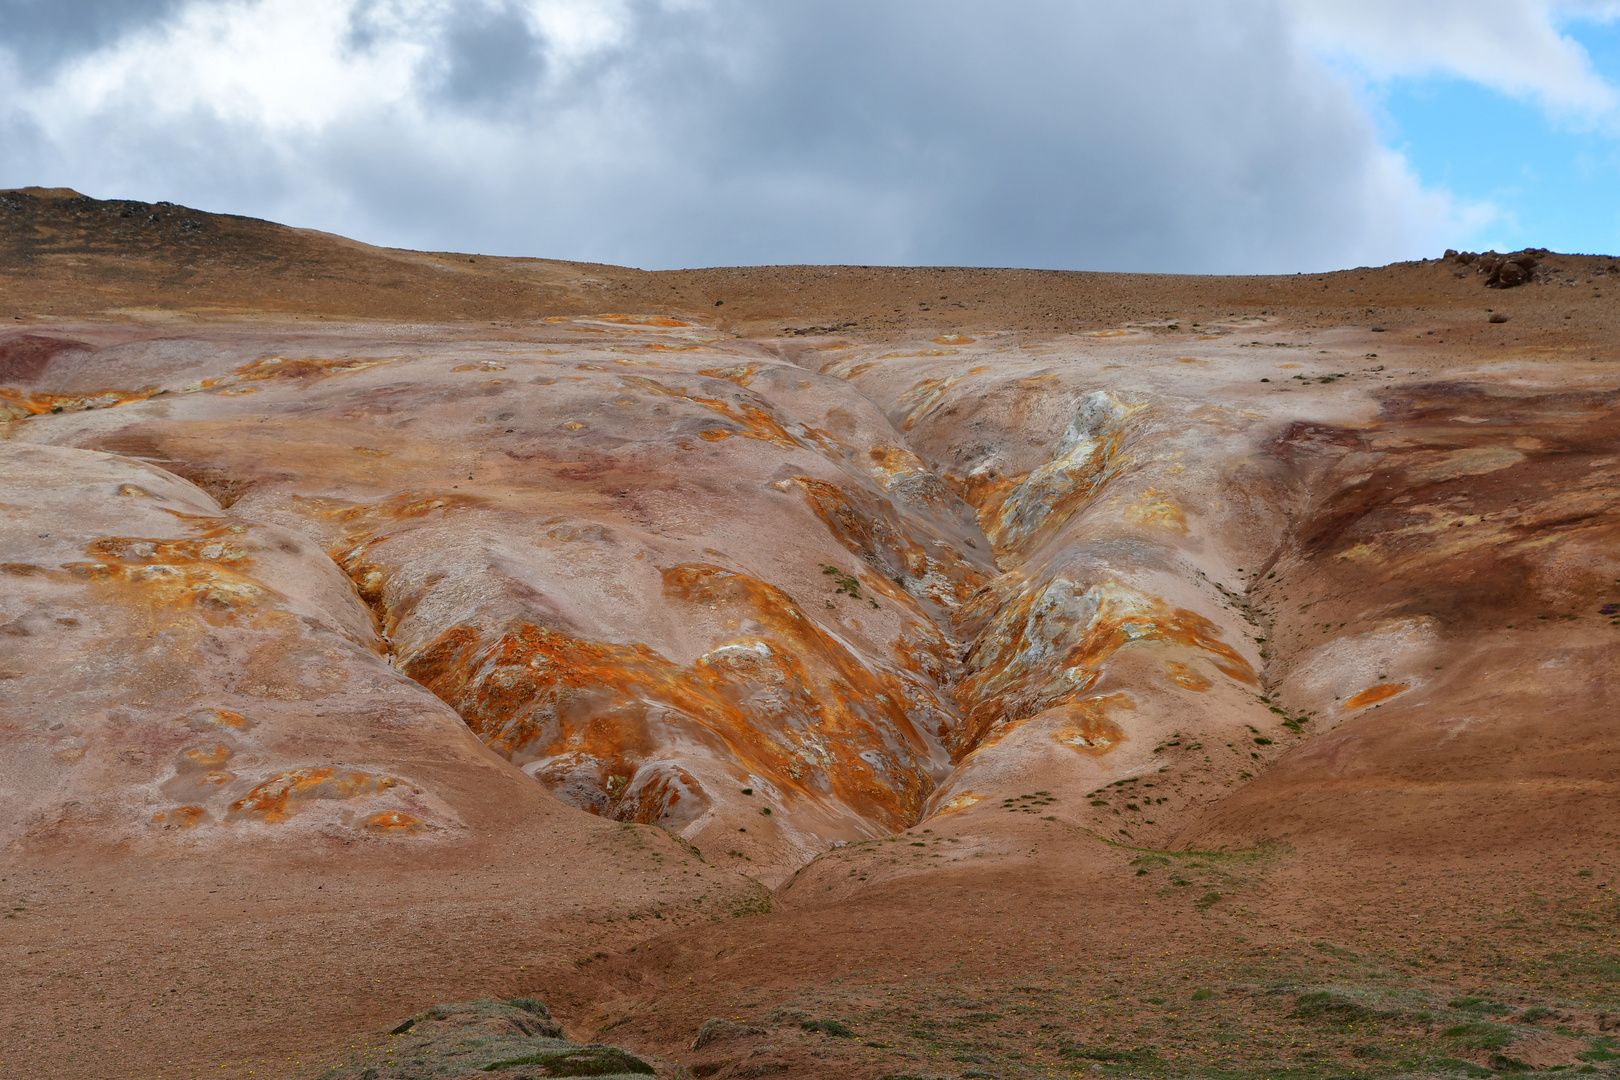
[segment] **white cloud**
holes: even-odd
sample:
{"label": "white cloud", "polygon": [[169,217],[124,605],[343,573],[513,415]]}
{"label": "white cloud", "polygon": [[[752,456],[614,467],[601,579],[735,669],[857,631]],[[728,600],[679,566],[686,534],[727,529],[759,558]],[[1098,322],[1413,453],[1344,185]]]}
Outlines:
{"label": "white cloud", "polygon": [[40,95],[35,111],[48,131],[56,119],[67,125],[113,114],[129,114],[133,103],[153,125],[173,124],[202,113],[228,125],[256,129],[272,136],[292,130],[319,130],[359,111],[408,100],[413,90],[412,70],[427,54],[426,43],[399,39],[367,51],[344,49],[349,14],[342,5],[313,0],[240,0],[225,5],[192,5],[171,22],[135,33],[110,48],[81,56],[58,72],[55,82]]}
{"label": "white cloud", "polygon": [[1472,81],[1511,95],[1535,99],[1555,113],[1590,121],[1614,114],[1620,106],[1620,93],[1596,72],[1584,47],[1559,29],[1562,21],[1572,17],[1610,20],[1620,15],[1620,4],[1611,0],[1426,0],[1293,0],[1295,16],[1306,39],[1319,49],[1350,54],[1376,78],[1444,74]]}
{"label": "white cloud", "polygon": [[[1040,0],[993,7],[965,0],[801,0],[763,5],[729,0],[195,0],[75,52],[40,74],[0,60],[0,134],[13,149],[0,164],[0,184],[60,183],[107,196],[159,198],[308,225],[383,243],[671,266],[761,262],[907,262],[1202,271],[1296,270],[1385,261],[1463,244],[1493,212],[1424,188],[1376,133],[1355,93],[1318,56],[1335,41],[1374,71],[1505,69],[1498,32],[1458,37],[1450,6],[1417,4],[1419,33],[1394,34],[1395,7],[1357,18],[1324,1],[1165,0],[1119,5]],[[1602,82],[1569,66],[1566,84],[1547,76],[1521,90],[1568,109],[1603,110]],[[1564,47],[1544,9],[1521,3],[1515,10],[1553,36],[1513,70],[1526,72]]]}

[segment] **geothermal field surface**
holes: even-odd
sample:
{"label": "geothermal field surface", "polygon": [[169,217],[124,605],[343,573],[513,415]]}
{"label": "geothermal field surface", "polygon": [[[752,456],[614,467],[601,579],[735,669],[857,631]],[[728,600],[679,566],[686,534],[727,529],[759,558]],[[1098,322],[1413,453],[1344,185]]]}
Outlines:
{"label": "geothermal field surface", "polygon": [[1237,278],[854,267],[777,267],[652,273],[609,266],[388,250],[245,219],[33,189],[0,197],[0,1075],[38,1077],[658,1077],[1445,1076],[1612,1073],[1620,1059],[1620,670],[1620,263],[1542,252],[1278,277]]}

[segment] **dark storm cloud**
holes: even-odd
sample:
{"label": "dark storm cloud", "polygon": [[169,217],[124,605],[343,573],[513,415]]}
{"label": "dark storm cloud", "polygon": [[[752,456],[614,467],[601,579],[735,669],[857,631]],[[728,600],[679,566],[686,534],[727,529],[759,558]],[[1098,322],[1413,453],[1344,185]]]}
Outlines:
{"label": "dark storm cloud", "polygon": [[[545,74],[545,38],[536,31],[524,7],[518,0],[461,0],[436,6],[414,28],[429,46],[429,57],[420,65],[423,89],[453,105],[497,109],[516,104],[526,93],[532,93]],[[361,0],[352,9],[344,41],[351,50],[366,51],[399,36],[395,5],[388,0]]]}
{"label": "dark storm cloud", "polygon": [[12,51],[25,70],[37,74],[75,56],[104,45],[137,28],[156,23],[186,4],[187,0],[0,0],[0,45]]}
{"label": "dark storm cloud", "polygon": [[[669,68],[704,70],[692,55],[662,51],[672,62],[653,81],[695,89],[693,110],[678,96],[659,126],[679,129],[700,146],[712,183],[748,176],[748,186],[768,192],[813,177],[867,201],[906,207],[905,233],[890,256],[904,261],[1156,268],[1295,263],[1342,239],[1347,204],[1366,183],[1378,149],[1356,104],[1294,49],[1282,21],[1254,4],[1025,4],[1013,9],[970,3],[824,3],[775,8],[767,21],[734,4],[717,23],[749,27],[740,54],[753,58],[743,76],[696,81]],[[824,236],[841,232],[836,210],[818,226]]]}
{"label": "dark storm cloud", "polygon": [[442,90],[451,101],[461,105],[481,105],[509,100],[516,94],[538,82],[544,75],[543,39],[531,30],[522,12],[513,4],[505,4],[488,9],[466,13],[462,18],[449,20],[444,34],[442,52]]}
{"label": "dark storm cloud", "polygon": [[[654,266],[771,262],[937,263],[1205,271],[1301,269],[1395,257],[1431,243],[1442,211],[1380,146],[1359,103],[1295,38],[1285,8],[1261,2],[1170,0],[1085,5],[1047,0],[992,6],[963,0],[659,3],[588,6],[553,0],[467,0],[437,4],[367,0],[340,6],[347,21],[327,50],[342,65],[384,65],[349,83],[296,50],[285,59],[294,110],[273,79],[183,97],[184,82],[165,90],[163,54],[128,61],[139,90],[53,113],[49,96],[22,117],[40,132],[37,149],[19,155],[60,171],[40,178],[0,163],[0,182],[53,182],[260,214],[393,244],[591,259]],[[294,19],[305,0],[265,0],[241,6],[242,19]],[[349,96],[334,105],[307,92],[324,77]],[[281,24],[269,22],[241,35],[252,43]],[[260,103],[229,115],[214,101]],[[181,41],[166,63],[187,61]]]}
{"label": "dark storm cloud", "polygon": [[[1155,3],[1085,7],[1052,2],[992,9],[978,3],[825,1],[812,5],[719,4],[697,14],[639,6],[628,38],[578,78],[545,90],[550,119],[594,120],[603,140],[574,141],[578,157],[545,160],[535,177],[549,212],[516,210],[521,223],[563,249],[660,266],[703,262],[860,261],[1204,270],[1317,266],[1367,239],[1387,243],[1396,228],[1368,230],[1368,195],[1385,163],[1357,104],[1292,44],[1283,21],[1256,5]],[[614,132],[599,71],[612,70],[611,93],[642,121]],[[607,168],[591,167],[601,151],[611,151]]]}

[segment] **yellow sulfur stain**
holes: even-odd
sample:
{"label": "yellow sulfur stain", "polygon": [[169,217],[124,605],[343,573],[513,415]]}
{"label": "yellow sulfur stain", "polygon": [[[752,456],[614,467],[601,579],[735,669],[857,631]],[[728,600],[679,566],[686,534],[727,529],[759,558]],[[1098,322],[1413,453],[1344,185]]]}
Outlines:
{"label": "yellow sulfur stain", "polygon": [[670,387],[656,381],[640,377],[624,376],[624,382],[633,388],[657,395],[690,402],[704,407],[737,424],[742,430],[731,433],[746,438],[768,441],[784,448],[796,448],[801,445],[786,429],[776,415],[766,406],[747,401],[733,402],[698,395],[679,387]]}
{"label": "yellow sulfur stain", "polygon": [[724,379],[735,383],[740,386],[747,386],[758,369],[759,365],[754,363],[748,363],[726,367],[699,369],[698,374],[710,377]]}
{"label": "yellow sulfur stain", "polygon": [[828,372],[835,377],[846,380],[854,378],[879,365],[877,361],[866,361],[852,364],[840,371],[836,366]]}
{"label": "yellow sulfur stain", "polygon": [[1186,535],[1188,529],[1183,510],[1168,493],[1150,487],[1131,505],[1124,512],[1124,517],[1135,524],[1155,526]]}
{"label": "yellow sulfur stain", "polygon": [[1221,674],[1250,686],[1259,682],[1250,664],[1234,649],[1221,640],[1219,628],[1203,616],[1112,582],[1094,586],[1081,593],[1073,582],[1057,578],[1042,587],[1029,589],[1001,609],[968,660],[972,670],[960,684],[958,696],[966,712],[963,724],[949,737],[953,755],[960,759],[990,737],[993,729],[1005,732],[1028,718],[1078,699],[1101,678],[1106,663],[1121,649],[1149,646],[1200,650]]}
{"label": "yellow sulfur stain", "polygon": [[1166,678],[1173,683],[1186,689],[1198,692],[1206,691],[1212,687],[1213,683],[1195,671],[1190,665],[1180,662],[1170,662],[1165,665]]}
{"label": "yellow sulfur stain", "polygon": [[967,487],[968,500],[978,508],[981,526],[999,553],[1019,553],[1037,545],[1061,527],[1112,479],[1133,462],[1122,450],[1132,429],[1130,420],[1147,406],[1127,403],[1104,391],[1088,394],[1055,449],[1053,458],[1023,477],[992,480],[971,475]]}
{"label": "yellow sulfur stain", "polygon": [[177,717],[175,722],[185,724],[200,732],[213,728],[243,731],[250,729],[254,725],[242,715],[232,711],[214,708],[198,709],[185,716]]}
{"label": "yellow sulfur stain", "polygon": [[146,400],[159,392],[157,386],[134,391],[106,390],[88,394],[28,394],[0,387],[0,424],[53,412],[103,409]]}
{"label": "yellow sulfur stain", "polygon": [[[297,358],[269,357],[242,366],[233,374],[218,378],[198,380],[181,388],[181,393],[193,393],[244,381],[259,381],[271,379],[302,379],[314,382],[336,375],[361,371],[391,362],[393,358],[360,359],[338,358]],[[227,392],[241,393],[240,387]]]}
{"label": "yellow sulfur stain", "polygon": [[[900,425],[903,430],[909,430],[956,385],[965,379],[988,371],[989,367],[979,366],[941,378],[923,380],[898,397],[898,402],[905,404],[907,408]],[[897,356],[922,354],[892,354]]]}
{"label": "yellow sulfur stain", "polygon": [[647,326],[667,328],[686,328],[692,326],[691,323],[667,316],[610,313],[593,316],[594,320],[624,325]]}
{"label": "yellow sulfur stain", "polygon": [[255,818],[267,822],[279,822],[295,812],[294,803],[319,799],[345,799],[367,794],[380,793],[399,785],[400,780],[359,771],[342,771],[329,767],[305,767],[280,773],[259,784],[230,807],[232,815]]}
{"label": "yellow sulfur stain", "polygon": [[250,561],[246,550],[233,536],[245,532],[244,526],[203,518],[194,518],[207,529],[202,537],[181,540],[109,537],[93,541],[86,550],[96,561],[64,564],[62,568],[68,578],[104,587],[121,587],[143,604],[159,607],[195,608],[208,619],[228,618],[241,611],[254,609],[274,594],[243,571]]}
{"label": "yellow sulfur stain", "polygon": [[833,799],[890,828],[915,820],[932,787],[923,740],[906,712],[907,694],[899,679],[868,666],[813,622],[791,597],[759,579],[707,564],[686,564],[662,571],[667,597],[719,615],[729,632],[723,642],[688,664],[678,664],[646,646],[583,639],[526,622],[489,635],[468,625],[454,627],[403,660],[400,668],[455,708],[484,743],[601,816],[648,823],[697,815],[710,799],[698,781],[664,761],[672,730],[695,742],[722,747],[739,768],[770,780],[789,802]]}
{"label": "yellow sulfur stain", "polygon": [[1127,693],[1116,693],[1111,695],[1082,699],[1042,713],[1036,719],[1047,716],[1059,717],[1064,723],[1051,735],[1054,740],[1077,751],[1101,755],[1109,752],[1126,739],[1124,731],[1108,714],[1113,709],[1135,710],[1135,701]]}
{"label": "yellow sulfur stain", "polygon": [[169,810],[156,813],[151,820],[153,824],[165,824],[185,828],[194,827],[207,819],[207,811],[200,806],[188,805],[173,808]]}
{"label": "yellow sulfur stain", "polygon": [[961,811],[984,800],[985,796],[979,795],[971,790],[965,790],[954,795],[939,807],[932,816],[937,816]]}
{"label": "yellow sulfur stain", "polygon": [[1363,690],[1345,700],[1340,708],[1347,710],[1359,709],[1385,701],[1410,689],[1409,685],[1404,683],[1382,683]]}
{"label": "yellow sulfur stain", "polygon": [[184,751],[183,758],[192,765],[204,769],[213,769],[224,764],[232,755],[231,749],[223,744],[217,744],[211,747],[195,749]]}
{"label": "yellow sulfur stain", "polygon": [[386,811],[368,816],[363,823],[364,828],[372,832],[397,833],[416,831],[422,824],[415,816],[399,811]]}

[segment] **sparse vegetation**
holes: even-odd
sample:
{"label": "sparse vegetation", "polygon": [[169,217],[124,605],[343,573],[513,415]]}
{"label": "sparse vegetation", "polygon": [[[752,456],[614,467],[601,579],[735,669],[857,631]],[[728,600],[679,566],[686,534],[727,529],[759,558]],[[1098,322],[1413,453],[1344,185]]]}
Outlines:
{"label": "sparse vegetation", "polygon": [[1480,997],[1460,997],[1451,999],[1447,1007],[1479,1015],[1498,1016],[1512,1011],[1509,1007]]}
{"label": "sparse vegetation", "polygon": [[1345,1025],[1361,1023],[1374,1018],[1378,1013],[1362,1002],[1338,992],[1323,990],[1305,994],[1296,998],[1293,1010],[1289,1015],[1296,1018]]}
{"label": "sparse vegetation", "polygon": [[1514,1035],[1510,1028],[1498,1024],[1476,1021],[1453,1026],[1444,1030],[1441,1034],[1443,1038],[1454,1040],[1471,1049],[1486,1049],[1495,1050],[1506,1046],[1513,1041]]}
{"label": "sparse vegetation", "polygon": [[822,563],[821,567],[823,574],[832,577],[835,585],[835,593],[846,595],[852,599],[859,600],[863,599],[858,580],[852,575],[833,566]]}
{"label": "sparse vegetation", "polygon": [[1061,1048],[1060,1053],[1065,1057],[1119,1064],[1147,1065],[1156,1062],[1157,1056],[1153,1049],[1145,1047],[1131,1049],[1077,1045]]}
{"label": "sparse vegetation", "polygon": [[[1002,802],[1002,809],[1012,812],[1036,813],[1037,809],[1054,803],[1056,799],[1048,791],[1040,791],[1035,793],[1005,798]],[[1091,805],[1099,805],[1095,800]],[[1100,805],[1107,805],[1105,800]]]}

